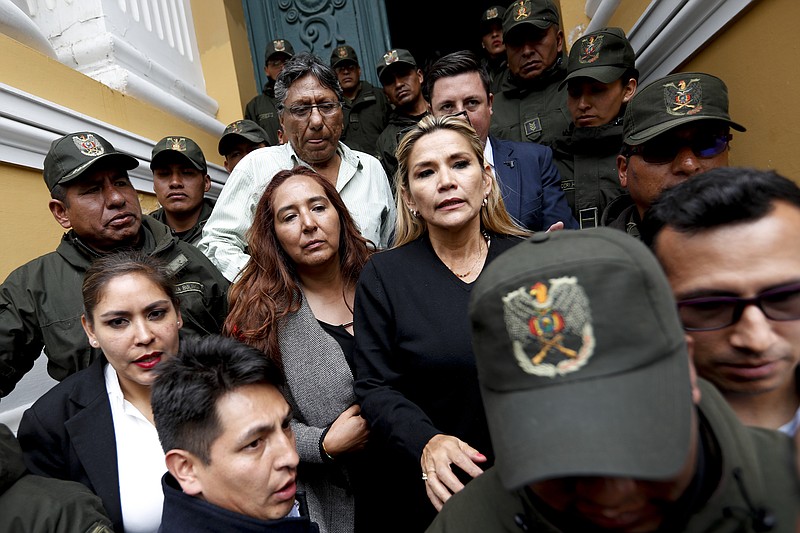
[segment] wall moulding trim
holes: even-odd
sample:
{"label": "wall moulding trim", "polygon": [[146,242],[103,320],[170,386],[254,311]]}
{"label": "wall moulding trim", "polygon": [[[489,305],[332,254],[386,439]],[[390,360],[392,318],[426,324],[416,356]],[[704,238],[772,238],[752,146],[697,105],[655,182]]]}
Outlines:
{"label": "wall moulding trim", "polygon": [[628,33],[628,37],[637,55],[636,64],[640,72],[640,84],[644,84],[669,74],[679,67],[729,23],[758,0],[653,0]]}
{"label": "wall moulding trim", "polygon": [[[39,170],[43,170],[43,161],[52,141],[60,136],[73,131],[94,131],[110,141],[116,149],[126,152],[139,160],[139,167],[129,172],[134,187],[140,192],[153,193],[152,174],[149,168],[151,151],[156,141],[152,140],[35,96],[0,82],[0,161]],[[209,162],[208,171],[212,181],[212,187],[209,196],[217,197],[228,176],[223,167]]]}

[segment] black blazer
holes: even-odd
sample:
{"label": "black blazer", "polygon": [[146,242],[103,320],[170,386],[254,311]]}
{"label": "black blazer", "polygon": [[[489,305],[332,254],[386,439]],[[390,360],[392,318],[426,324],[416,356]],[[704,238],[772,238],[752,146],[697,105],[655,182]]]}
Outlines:
{"label": "black blazer", "polygon": [[23,450],[26,466],[32,473],[44,476],[80,482],[100,497],[108,515],[112,520],[115,532],[123,532],[115,435],[110,404],[105,386],[104,369],[107,360],[101,356],[85,369],[70,376],[54,387],[34,403],[23,415],[18,432],[18,439]]}

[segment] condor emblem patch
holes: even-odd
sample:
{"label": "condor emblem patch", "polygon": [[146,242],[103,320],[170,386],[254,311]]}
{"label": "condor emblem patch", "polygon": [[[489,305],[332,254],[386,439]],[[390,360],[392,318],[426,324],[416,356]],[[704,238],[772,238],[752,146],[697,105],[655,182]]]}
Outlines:
{"label": "condor emblem patch", "polygon": [[529,0],[521,0],[513,4],[511,8],[514,10],[514,21],[518,21],[529,18],[531,15],[531,6]]}
{"label": "condor emblem patch", "polygon": [[598,60],[601,46],[605,35],[599,34],[601,35],[592,36],[582,41],[580,50],[579,63],[586,64],[590,64]]}
{"label": "condor emblem patch", "polygon": [[184,152],[187,150],[186,139],[181,137],[182,138],[173,138],[169,137],[166,139],[166,143],[170,150]]}
{"label": "condor emblem patch", "polygon": [[87,156],[94,157],[99,156],[104,154],[104,148],[91,133],[83,135],[76,135],[72,137],[74,143],[81,153]]}
{"label": "condor emblem patch", "polygon": [[667,114],[682,116],[696,114],[702,110],[702,87],[698,78],[693,78],[688,80],[681,80],[677,82],[671,82],[664,85],[664,95]]}
{"label": "condor emblem patch", "polygon": [[526,373],[544,377],[555,377],[577,371],[584,366],[592,355],[595,345],[595,338],[593,333],[591,312],[587,295],[575,277],[564,277],[549,280],[549,284],[539,282],[529,287],[521,287],[503,297],[504,321],[512,342],[513,352],[519,366]]}
{"label": "condor emblem patch", "polygon": [[383,58],[386,65],[389,65],[399,60],[397,50],[390,50],[390,51],[385,54],[384,54]]}

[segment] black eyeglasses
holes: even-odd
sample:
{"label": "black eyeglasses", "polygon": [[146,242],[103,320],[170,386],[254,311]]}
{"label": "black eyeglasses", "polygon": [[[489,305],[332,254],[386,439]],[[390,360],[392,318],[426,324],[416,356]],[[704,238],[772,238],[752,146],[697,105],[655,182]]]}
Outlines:
{"label": "black eyeglasses", "polygon": [[306,118],[310,116],[313,109],[316,108],[322,116],[333,116],[342,104],[339,102],[324,102],[316,105],[295,105],[287,108],[290,114],[294,117],[300,119]]}
{"label": "black eyeglasses", "polygon": [[709,331],[721,329],[731,326],[739,321],[747,305],[756,305],[768,319],[779,321],[800,320],[800,283],[794,283],[765,291],[751,298],[746,298],[723,296],[702,297],[684,300],[677,302],[680,318],[686,331]]}
{"label": "black eyeglasses", "polygon": [[732,136],[731,134],[700,135],[691,141],[676,138],[664,140],[656,139],[640,145],[627,147],[627,155],[640,155],[647,162],[653,164],[664,164],[671,163],[682,149],[686,147],[690,148],[697,158],[710,158],[718,155],[727,149]]}

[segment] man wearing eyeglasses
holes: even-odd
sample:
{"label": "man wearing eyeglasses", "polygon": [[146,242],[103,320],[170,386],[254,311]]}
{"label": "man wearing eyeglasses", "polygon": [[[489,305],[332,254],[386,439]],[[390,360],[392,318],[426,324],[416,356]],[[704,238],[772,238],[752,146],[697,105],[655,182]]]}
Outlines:
{"label": "man wearing eyeglasses", "polygon": [[247,235],[258,203],[267,185],[276,173],[300,165],[310,167],[333,184],[365,238],[378,248],[389,247],[396,217],[395,204],[386,175],[379,161],[371,155],[351,149],[341,142],[343,123],[342,103],[343,95],[335,71],[314,54],[303,52],[292,57],[285,65],[274,86],[285,143],[253,151],[240,160],[227,181],[205,226],[198,246],[211,260],[228,280],[233,281],[247,262]]}
{"label": "man wearing eyeglasses", "polygon": [[661,191],[678,184],[697,174],[714,168],[728,166],[728,154],[731,128],[743,132],[746,128],[731,120],[728,110],[728,94],[726,85],[717,77],[705,73],[690,72],[673,74],[652,82],[638,91],[628,103],[623,120],[623,148],[616,160],[620,183],[630,194],[618,197],[607,206],[601,218],[601,224],[626,231],[630,235],[638,237],[641,218]]}
{"label": "man wearing eyeglasses", "polygon": [[798,387],[798,363],[800,355],[800,188],[793,182],[773,172],[730,167],[711,170],[664,192],[648,211],[641,225],[643,240],[650,245],[664,268],[676,299],[683,327],[693,340],[695,366],[699,375],[713,383],[721,392],[744,424],[776,429],[793,436],[800,426],[800,391]]}
{"label": "man wearing eyeglasses", "polygon": [[265,62],[264,71],[267,76],[267,81],[264,86],[261,94],[254,97],[247,105],[245,109],[244,118],[255,122],[268,133],[267,144],[273,146],[281,144],[279,134],[280,126],[279,115],[276,105],[274,90],[275,81],[286,63],[295,53],[292,45],[287,39],[274,39],[267,44],[265,55]]}

